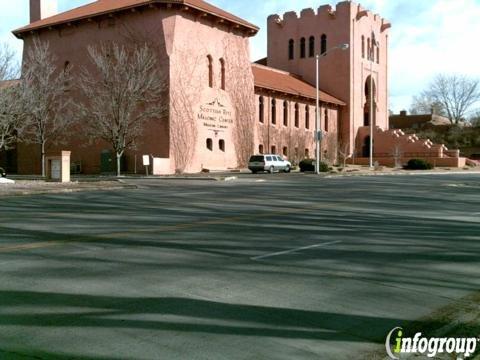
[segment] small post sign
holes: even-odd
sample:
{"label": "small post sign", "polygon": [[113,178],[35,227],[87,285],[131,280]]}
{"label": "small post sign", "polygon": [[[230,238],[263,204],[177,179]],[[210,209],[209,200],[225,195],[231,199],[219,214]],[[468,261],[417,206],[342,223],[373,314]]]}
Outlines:
{"label": "small post sign", "polygon": [[146,176],[148,176],[149,175],[148,170],[148,169],[150,165],[150,156],[148,155],[143,155],[143,164],[145,167],[146,172]]}

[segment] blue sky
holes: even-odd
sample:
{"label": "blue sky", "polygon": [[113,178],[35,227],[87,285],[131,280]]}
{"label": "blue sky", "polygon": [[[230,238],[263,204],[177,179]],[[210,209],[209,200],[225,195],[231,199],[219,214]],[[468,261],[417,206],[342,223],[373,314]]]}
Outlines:
{"label": "blue sky", "polygon": [[[478,35],[480,35],[480,0],[364,0],[359,3],[386,18],[392,22],[390,49],[390,96],[391,108],[397,112],[403,108],[409,108],[411,97],[426,87],[433,76],[438,73],[458,73],[480,78],[480,51],[478,45]],[[253,61],[266,55],[266,37],[265,26],[267,16],[275,13],[282,14],[287,11],[294,10],[299,11],[304,8],[311,7],[315,8],[325,3],[334,3],[327,0],[244,0],[240,1],[226,0],[210,0],[211,3],[237,15],[261,27],[262,31],[251,41]],[[1,0],[0,42],[6,42],[19,53],[19,59],[22,49],[22,42],[14,38],[9,32],[28,23],[28,0]],[[59,10],[64,11],[91,2],[93,0],[59,0]]]}

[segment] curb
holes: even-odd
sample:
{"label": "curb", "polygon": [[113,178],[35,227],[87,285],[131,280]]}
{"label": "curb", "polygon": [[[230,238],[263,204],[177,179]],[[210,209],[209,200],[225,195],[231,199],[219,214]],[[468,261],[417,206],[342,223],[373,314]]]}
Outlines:
{"label": "curb", "polygon": [[125,184],[121,183],[123,184],[118,186],[104,187],[77,188],[55,189],[45,189],[33,190],[29,191],[29,190],[20,191],[12,193],[0,193],[0,198],[18,197],[36,195],[62,194],[85,192],[111,191],[127,189],[135,189],[139,188],[135,185]]}
{"label": "curb", "polygon": [[448,171],[443,172],[406,172],[400,173],[402,172],[378,173],[367,173],[345,174],[333,174],[324,176],[324,178],[329,178],[352,177],[363,177],[386,176],[417,176],[440,175],[480,175],[480,172],[468,172]]}

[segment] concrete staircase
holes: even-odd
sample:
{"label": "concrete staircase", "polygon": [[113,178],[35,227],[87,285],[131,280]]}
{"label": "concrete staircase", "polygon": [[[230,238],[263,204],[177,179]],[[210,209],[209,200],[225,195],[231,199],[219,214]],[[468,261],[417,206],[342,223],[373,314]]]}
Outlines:
{"label": "concrete staircase", "polygon": [[[397,129],[391,130],[386,130],[376,127],[373,134],[374,144],[374,158],[380,165],[389,166],[397,166],[400,164],[404,164],[411,159],[423,159],[435,166],[450,167],[464,167],[467,163],[467,159],[460,156],[460,150],[449,150],[444,144],[435,144],[429,139],[421,139],[415,134],[406,134],[401,130]],[[358,131],[355,163],[363,165],[369,164],[369,158],[365,156],[369,141],[370,131],[370,127],[361,127]]]}

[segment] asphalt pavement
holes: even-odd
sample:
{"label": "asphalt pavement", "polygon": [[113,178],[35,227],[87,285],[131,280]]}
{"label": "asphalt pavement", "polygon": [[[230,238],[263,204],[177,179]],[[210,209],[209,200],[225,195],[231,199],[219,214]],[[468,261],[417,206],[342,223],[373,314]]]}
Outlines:
{"label": "asphalt pavement", "polygon": [[360,359],[382,349],[387,334],[393,327],[420,323],[435,316],[435,328],[449,326],[438,318],[439,311],[462,304],[480,289],[480,175],[399,176],[324,178],[298,174],[270,175],[243,175],[233,181],[163,180],[154,179],[124,180],[137,187],[118,190],[15,197],[0,199],[0,359],[76,359],[99,360],[132,359]]}

